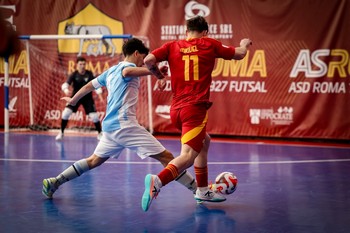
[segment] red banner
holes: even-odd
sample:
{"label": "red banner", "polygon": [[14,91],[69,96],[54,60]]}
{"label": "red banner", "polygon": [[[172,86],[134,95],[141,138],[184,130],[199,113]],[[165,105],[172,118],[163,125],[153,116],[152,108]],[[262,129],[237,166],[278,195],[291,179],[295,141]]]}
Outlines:
{"label": "red banner", "polygon": [[[95,0],[87,1],[50,1],[50,5],[46,0],[28,1],[21,0],[17,1],[0,0],[0,8],[21,35],[40,34],[86,34],[96,26],[106,34],[129,34],[147,37],[151,50],[171,40],[186,38],[185,20],[196,15],[203,15],[209,23],[209,35],[228,45],[238,45],[242,38],[248,37],[253,40],[253,44],[246,58],[241,61],[229,61],[217,60],[213,75],[211,98],[214,104],[209,113],[208,131],[212,134],[225,135],[256,136],[302,138],[350,139],[350,64],[349,60],[350,40],[350,5],[348,0],[321,1],[283,0],[279,1],[203,0],[190,1],[182,0],[175,1],[167,0],[102,1]],[[64,81],[69,70],[69,58],[81,53],[96,66],[102,52],[120,54],[120,43],[114,42],[100,51],[98,45],[85,41],[81,48],[78,40],[68,42],[56,42],[52,56],[52,62],[57,62],[64,57],[68,57],[61,65],[62,73],[58,72],[53,75],[49,72],[40,77],[32,77],[33,82],[38,81],[42,87],[55,87],[60,93],[60,86]],[[10,99],[16,112],[10,112],[11,120],[20,126],[29,125],[28,113],[20,114],[28,110],[28,102],[20,100],[28,98],[27,94],[16,95],[17,101],[13,100],[15,91],[27,88],[27,81],[26,70],[22,66],[26,63],[24,47],[23,54],[14,58],[10,77],[12,81],[10,92]],[[164,92],[157,91],[153,80],[153,112],[155,132],[178,132],[172,127],[169,117],[169,106],[171,98],[170,82]],[[45,114],[57,115],[63,108],[58,100],[50,100],[50,105],[44,104],[50,98],[44,90],[33,93],[33,99],[41,100],[34,104],[35,109],[46,105],[41,117],[45,118]],[[58,128],[59,116],[45,119]],[[107,69],[111,64],[103,64],[101,70]],[[3,66],[1,61],[0,75],[3,76]],[[0,84],[3,88],[3,77],[0,78]]]}

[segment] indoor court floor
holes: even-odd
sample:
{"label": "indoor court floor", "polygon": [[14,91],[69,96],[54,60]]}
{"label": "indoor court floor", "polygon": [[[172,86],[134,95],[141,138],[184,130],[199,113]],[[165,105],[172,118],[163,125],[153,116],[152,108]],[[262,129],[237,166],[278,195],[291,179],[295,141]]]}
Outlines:
{"label": "indoor court floor", "polygon": [[[172,182],[163,188],[152,204],[148,212],[142,212],[141,199],[144,189],[144,176],[149,173],[158,173],[163,167],[155,161],[150,159],[142,160],[132,152],[125,150],[119,159],[111,159],[101,166],[61,186],[50,201],[41,194],[42,179],[55,176],[77,160],[87,157],[93,152],[97,142],[95,135],[79,136],[66,136],[62,142],[56,142],[54,133],[6,133],[0,132],[0,233],[32,232],[87,233],[121,232],[134,233],[216,233],[292,233],[296,232],[315,233],[350,233],[350,145],[344,144],[309,143],[273,141],[212,139],[209,155],[209,180],[214,180],[217,175],[224,171],[232,171],[238,177],[238,188],[225,202],[196,204],[191,192],[176,182]],[[159,137],[164,146],[176,155],[181,151],[178,137]],[[193,173],[193,167],[188,170]]]}

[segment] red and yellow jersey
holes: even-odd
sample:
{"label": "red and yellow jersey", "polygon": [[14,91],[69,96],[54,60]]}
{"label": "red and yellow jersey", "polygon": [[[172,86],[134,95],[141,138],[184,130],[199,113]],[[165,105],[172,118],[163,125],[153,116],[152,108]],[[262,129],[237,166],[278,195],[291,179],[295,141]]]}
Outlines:
{"label": "red and yellow jersey", "polygon": [[201,103],[209,103],[210,91],[210,87],[212,79],[211,74],[214,67],[216,58],[222,58],[228,60],[232,59],[235,53],[234,47],[225,46],[220,42],[214,39],[206,37],[202,37],[165,43],[164,45],[159,48],[152,51],[152,54],[156,56],[157,62],[168,61],[171,73],[171,84],[173,95],[172,108],[176,109],[185,106]]}

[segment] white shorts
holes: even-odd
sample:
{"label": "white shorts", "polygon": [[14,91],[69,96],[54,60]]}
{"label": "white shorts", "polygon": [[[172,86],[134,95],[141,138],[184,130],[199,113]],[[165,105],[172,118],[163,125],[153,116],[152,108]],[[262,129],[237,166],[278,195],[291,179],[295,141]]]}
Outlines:
{"label": "white shorts", "polygon": [[133,127],[124,128],[116,131],[110,132],[104,132],[101,139],[95,149],[94,154],[99,157],[104,158],[109,157],[118,158],[123,149],[127,148],[131,150],[136,152],[141,159],[143,159],[152,155],[156,155],[165,151],[165,147],[150,133],[146,129],[141,126],[131,126]]}

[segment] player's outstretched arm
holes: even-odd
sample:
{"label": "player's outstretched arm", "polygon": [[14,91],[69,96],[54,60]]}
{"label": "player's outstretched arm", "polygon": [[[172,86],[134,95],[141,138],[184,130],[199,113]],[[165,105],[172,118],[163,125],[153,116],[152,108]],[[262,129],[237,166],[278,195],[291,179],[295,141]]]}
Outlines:
{"label": "player's outstretched arm", "polygon": [[127,67],[123,69],[122,73],[123,77],[138,77],[142,76],[151,75],[152,73],[145,67]]}
{"label": "player's outstretched arm", "polygon": [[161,79],[165,78],[165,77],[158,67],[156,63],[156,57],[152,54],[150,53],[145,57],[144,62],[150,72],[159,79]]}
{"label": "player's outstretched arm", "polygon": [[252,41],[250,39],[246,38],[244,39],[242,39],[240,43],[240,47],[236,47],[235,50],[235,56],[234,54],[233,59],[238,60],[240,60],[244,58],[245,57],[249,47],[252,45]]}
{"label": "player's outstretched arm", "polygon": [[95,89],[93,85],[91,80],[90,82],[83,86],[72,98],[68,97],[62,97],[61,100],[64,100],[69,104],[74,106],[79,100],[87,94],[94,90]]}
{"label": "player's outstretched arm", "polygon": [[[153,75],[153,74],[148,68],[144,67],[127,67],[122,70],[123,77],[137,77],[149,75]],[[168,71],[168,67],[166,66],[162,66],[159,70],[163,76],[167,75]]]}

